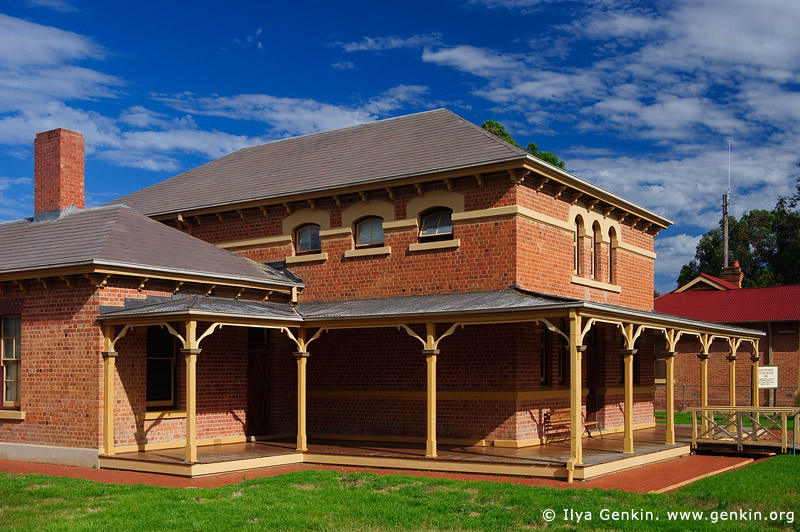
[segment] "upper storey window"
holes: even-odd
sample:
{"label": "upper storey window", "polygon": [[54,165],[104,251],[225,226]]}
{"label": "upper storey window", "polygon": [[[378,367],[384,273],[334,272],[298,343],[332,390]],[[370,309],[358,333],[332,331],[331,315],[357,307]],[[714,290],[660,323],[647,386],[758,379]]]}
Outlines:
{"label": "upper storey window", "polygon": [[379,217],[369,217],[361,220],[356,224],[356,247],[382,246],[384,243],[383,219]]}
{"label": "upper storey window", "polygon": [[434,208],[422,214],[421,219],[419,239],[425,241],[448,240],[453,238],[452,210],[444,208]]}
{"label": "upper storey window", "polygon": [[573,275],[582,276],[582,261],[583,259],[581,245],[582,223],[580,220],[576,220],[573,236]]}
{"label": "upper storey window", "polygon": [[318,253],[321,251],[320,226],[316,224],[307,224],[300,227],[295,230],[295,250],[296,254]]}

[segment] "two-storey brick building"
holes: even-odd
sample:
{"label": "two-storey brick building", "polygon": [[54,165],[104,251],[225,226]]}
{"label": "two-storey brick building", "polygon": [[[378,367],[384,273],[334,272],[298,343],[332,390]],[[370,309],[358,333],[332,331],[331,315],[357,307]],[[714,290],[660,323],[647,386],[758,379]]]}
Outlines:
{"label": "two-storey brick building", "polygon": [[[241,460],[227,469],[296,461],[382,465],[364,458],[325,457],[309,448],[309,441],[356,441],[425,446],[424,456],[404,467],[456,468],[439,453],[441,445],[486,449],[534,449],[544,442],[547,411],[570,410],[568,458],[538,469],[503,470],[522,474],[579,475],[583,467],[584,422],[596,423],[606,434],[620,432],[623,454],[634,454],[634,429],[653,426],[654,340],[661,337],[673,348],[680,338],[696,338],[698,353],[707,353],[715,337],[758,351],[759,332],[652,312],[654,236],[671,223],[665,218],[527,154],[448,111],[439,110],[249,147],[122,198],[119,205],[64,214],[61,203],[52,219],[14,222],[25,232],[44,227],[53,242],[65,233],[92,235],[114,225],[99,218],[115,211],[130,224],[98,248],[81,247],[92,269],[62,270],[48,262],[34,271],[24,265],[29,253],[20,247],[18,263],[0,266],[4,291],[0,305],[18,355],[4,355],[8,408],[0,412],[0,452],[28,456],[47,451],[61,458],[90,457],[101,465],[197,474],[223,470],[198,459],[198,449],[293,438],[291,453]],[[186,449],[178,463],[150,465],[148,451]],[[126,254],[110,267],[95,259],[110,249]],[[674,426],[668,425],[663,447],[676,448]],[[60,229],[79,217],[91,218],[78,229]],[[52,380],[59,371],[83,376]],[[472,463],[471,470],[501,471]],[[39,262],[46,262],[53,250],[44,250]],[[73,306],[51,307],[62,298]]]}

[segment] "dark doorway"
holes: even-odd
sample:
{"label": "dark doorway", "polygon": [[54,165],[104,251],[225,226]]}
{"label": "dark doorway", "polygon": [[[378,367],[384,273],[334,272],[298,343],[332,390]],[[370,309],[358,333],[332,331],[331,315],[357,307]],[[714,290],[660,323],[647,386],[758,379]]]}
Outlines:
{"label": "dark doorway", "polygon": [[597,422],[597,414],[600,406],[598,398],[598,382],[600,379],[600,371],[597,354],[599,350],[596,331],[596,327],[593,327],[583,342],[588,346],[582,357],[586,359],[587,386],[588,392],[586,399],[586,422]]}
{"label": "dark doorway", "polygon": [[271,409],[270,364],[271,360],[268,329],[248,328],[248,404],[246,416],[247,422],[247,436],[254,436],[271,434]]}

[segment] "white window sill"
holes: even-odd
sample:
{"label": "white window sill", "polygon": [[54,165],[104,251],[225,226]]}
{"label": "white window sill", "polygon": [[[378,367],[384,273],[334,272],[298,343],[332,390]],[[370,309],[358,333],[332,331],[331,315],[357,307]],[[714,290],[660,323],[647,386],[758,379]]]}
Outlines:
{"label": "white window sill", "polygon": [[460,239],[455,239],[451,240],[439,241],[431,242],[413,243],[409,245],[409,252],[448,249],[452,249],[460,247]]}
{"label": "white window sill", "polygon": [[296,256],[286,257],[285,262],[287,264],[292,264],[312,262],[318,262],[325,261],[329,258],[327,253],[315,253],[317,254],[298,255]]}
{"label": "white window sill", "polygon": [[602,282],[591,279],[581,277],[573,275],[571,281],[574,284],[579,284],[581,285],[617,293],[621,293],[621,288],[620,286]]}
{"label": "white window sill", "polygon": [[24,420],[26,415],[24,411],[14,410],[0,410],[0,420]]}
{"label": "white window sill", "polygon": [[142,413],[140,417],[144,420],[173,419],[186,419],[186,411],[169,411],[147,411]]}
{"label": "white window sill", "polygon": [[391,246],[382,246],[384,247],[366,248],[354,249],[345,251],[344,257],[347,258],[363,257],[388,255],[391,254]]}

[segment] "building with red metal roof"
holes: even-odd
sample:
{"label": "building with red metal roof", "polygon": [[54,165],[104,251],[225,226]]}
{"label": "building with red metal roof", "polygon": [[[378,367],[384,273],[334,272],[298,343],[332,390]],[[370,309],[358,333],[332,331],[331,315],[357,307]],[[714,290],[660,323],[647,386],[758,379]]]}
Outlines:
{"label": "building with red metal roof", "polygon": [[[751,288],[741,288],[743,274],[737,261],[732,267],[724,269],[721,278],[702,273],[687,284],[654,299],[654,309],[659,312],[712,322],[734,324],[763,331],[768,334],[759,347],[760,365],[778,367],[778,388],[762,388],[760,404],[787,406],[794,404],[797,391],[800,387],[800,300],[800,285]],[[675,383],[678,408],[699,404],[697,364],[690,357],[677,356],[675,366]],[[712,357],[711,363],[716,365],[709,368],[710,404],[728,404],[729,370],[723,357]],[[737,369],[737,404],[751,404],[749,361]],[[663,380],[657,384],[657,404],[665,397],[665,384]],[[691,353],[695,347],[686,345],[679,354]],[[738,358],[747,361],[739,352]]]}

